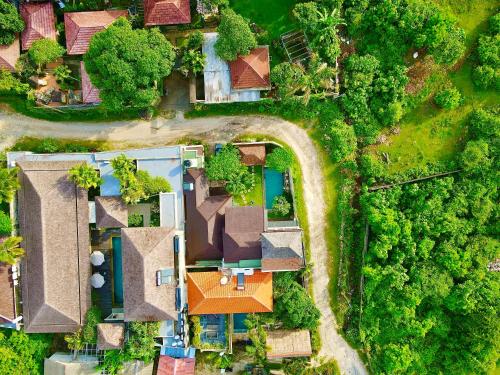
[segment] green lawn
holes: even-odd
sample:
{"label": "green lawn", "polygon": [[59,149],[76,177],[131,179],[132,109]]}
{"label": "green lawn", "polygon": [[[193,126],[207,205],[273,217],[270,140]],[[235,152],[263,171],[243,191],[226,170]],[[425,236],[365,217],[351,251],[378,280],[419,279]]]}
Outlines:
{"label": "green lawn", "polygon": [[[466,119],[473,109],[479,106],[488,106],[498,103],[498,94],[493,90],[486,91],[477,89],[472,82],[473,56],[469,56],[457,71],[448,73],[438,72],[433,76],[428,85],[430,92],[429,98],[405,116],[400,126],[400,134],[389,137],[389,143],[369,148],[374,152],[387,153],[391,161],[388,168],[390,173],[396,173],[428,163],[452,160],[463,145]],[[470,53],[475,45],[478,35],[486,30],[488,18],[495,12],[495,1],[489,0],[470,0],[459,2],[451,0],[434,0],[440,7],[455,16],[467,34],[467,45]],[[464,98],[464,104],[455,110],[440,110],[432,102],[432,93],[441,88],[451,84],[455,85],[461,92]]]}
{"label": "green lawn", "polygon": [[255,166],[249,168],[251,171],[254,170],[255,180],[255,186],[252,191],[247,194],[243,196],[234,196],[233,199],[236,205],[241,206],[250,205],[259,206],[263,206],[263,170],[262,166]]}

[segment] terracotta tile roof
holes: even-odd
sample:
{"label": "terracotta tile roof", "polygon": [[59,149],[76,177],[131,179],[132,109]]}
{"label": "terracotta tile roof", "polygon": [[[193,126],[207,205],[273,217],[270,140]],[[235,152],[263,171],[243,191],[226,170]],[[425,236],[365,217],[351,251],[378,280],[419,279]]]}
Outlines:
{"label": "terracotta tile roof", "polygon": [[232,88],[236,90],[241,89],[270,89],[270,72],[269,51],[268,46],[262,46],[254,49],[246,56],[239,56],[235,61],[229,62],[231,77]]}
{"label": "terracotta tile roof", "polygon": [[123,323],[101,323],[97,325],[97,348],[100,350],[105,350],[122,349],[124,341],[125,327]]}
{"label": "terracotta tile roof", "polygon": [[190,0],[144,0],[144,14],[145,26],[164,25],[186,24],[191,22],[190,7]]}
{"label": "terracotta tile roof", "polygon": [[261,239],[262,249],[262,271],[270,272],[279,271],[296,271],[304,267],[304,261],[302,241],[302,234],[301,230],[284,230],[282,231],[277,231],[262,233]]}
{"label": "terracotta tile roof", "polygon": [[14,288],[11,276],[11,266],[0,262],[0,321],[4,318],[10,321],[16,318],[15,313],[15,309]]}
{"label": "terracotta tile roof", "polygon": [[157,375],[195,375],[195,358],[180,358],[176,359],[169,356],[164,355],[160,355],[157,371]]}
{"label": "terracotta tile roof", "polygon": [[247,145],[237,145],[240,152],[241,158],[242,163],[248,166],[261,165],[265,165],[266,157],[266,152],[265,145],[261,144],[251,144]]}
{"label": "terracotta tile roof", "polygon": [[193,191],[185,191],[186,219],[186,252],[188,264],[192,264],[198,260],[221,260],[223,255],[222,248],[222,235],[224,223],[224,214],[227,208],[232,206],[232,198],[226,195],[222,196],[209,196],[209,189],[208,182],[203,169],[189,168],[185,177],[185,182],[193,184]]}
{"label": "terracotta tile roof", "polygon": [[0,69],[6,69],[10,71],[15,71],[15,65],[20,55],[20,48],[19,37],[16,37],[13,43],[9,45],[0,45]]}
{"label": "terracotta tile roof", "polygon": [[264,208],[256,206],[242,206],[240,207],[230,207],[226,208],[225,217],[225,225],[223,237],[223,250],[225,262],[237,262],[241,260],[262,259],[262,252],[260,238],[262,232],[264,232]]}
{"label": "terracotta tile roof", "polygon": [[273,306],[272,277],[272,273],[264,273],[256,271],[252,276],[245,276],[244,286],[244,290],[237,290],[237,278],[233,277],[226,285],[222,285],[220,281],[222,277],[221,272],[191,272],[187,274],[188,286],[188,312],[190,315],[211,314],[247,313],[264,312],[272,312]]}
{"label": "terracotta tile roof", "polygon": [[128,226],[128,210],[127,206],[120,196],[95,196],[96,218],[96,224],[97,228],[122,228]]}
{"label": "terracotta tile roof", "polygon": [[267,331],[266,344],[268,348],[267,355],[268,360],[269,359],[301,357],[307,357],[312,355],[312,349],[311,345],[310,334],[308,330],[295,330],[291,331],[283,330]]}
{"label": "terracotta tile roof", "polygon": [[89,104],[94,103],[98,103],[101,101],[99,95],[99,89],[94,86],[91,81],[85,69],[83,60],[80,63],[81,72],[80,70],[81,75],[82,97],[82,101]]}
{"label": "terracotta tile roof", "polygon": [[46,38],[49,39],[56,40],[56,32],[55,23],[56,21],[52,4],[51,2],[42,3],[32,2],[23,2],[20,7],[20,13],[25,22],[26,27],[22,33],[22,49],[25,50],[29,49],[33,41]]}
{"label": "terracotta tile roof", "polygon": [[124,321],[148,321],[177,320],[177,314],[175,308],[175,283],[157,285],[157,271],[170,269],[174,269],[174,259],[173,240],[175,233],[174,228],[158,227],[147,227],[143,228],[125,228],[121,230],[123,258],[122,257],[123,273],[124,307]]}
{"label": "terracotta tile roof", "polygon": [[87,52],[90,42],[92,36],[96,33],[103,30],[114,22],[118,17],[122,16],[126,17],[128,15],[128,11],[124,10],[103,10],[105,11],[73,12],[65,13],[64,15],[67,55],[79,55]]}
{"label": "terracotta tile roof", "polygon": [[83,323],[85,314],[90,304],[89,212],[87,191],[78,187],[69,180],[68,172],[70,168],[84,161],[84,160],[67,162],[18,161],[21,188],[18,193],[18,204],[20,235],[24,239],[22,245],[26,252],[21,264],[21,272],[24,328],[27,333],[74,332]]}

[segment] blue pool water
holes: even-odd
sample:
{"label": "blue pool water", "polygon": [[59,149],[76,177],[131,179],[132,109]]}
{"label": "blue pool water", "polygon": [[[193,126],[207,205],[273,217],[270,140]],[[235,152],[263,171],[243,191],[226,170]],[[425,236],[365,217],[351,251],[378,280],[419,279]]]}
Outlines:
{"label": "blue pool water", "polygon": [[271,210],[274,198],[283,194],[284,188],[284,178],[283,174],[272,169],[266,168],[264,170],[266,208]]}
{"label": "blue pool water", "polygon": [[114,305],[123,306],[123,284],[122,261],[122,246],[120,237],[112,237],[113,257],[113,280],[114,288],[113,292],[114,300]]}
{"label": "blue pool water", "polygon": [[247,332],[247,328],[244,322],[247,316],[247,314],[243,313],[237,313],[233,315],[233,319],[234,327],[233,329],[234,333],[245,333]]}

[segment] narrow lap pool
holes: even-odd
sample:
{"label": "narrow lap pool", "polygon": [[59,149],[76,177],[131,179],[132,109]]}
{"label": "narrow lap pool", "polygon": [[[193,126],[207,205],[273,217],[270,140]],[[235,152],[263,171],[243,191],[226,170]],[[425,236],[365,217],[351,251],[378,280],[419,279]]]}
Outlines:
{"label": "narrow lap pool", "polygon": [[264,170],[265,188],[266,208],[271,209],[273,205],[273,201],[275,197],[283,194],[284,188],[284,175],[281,173],[269,168],[265,168]]}
{"label": "narrow lap pool", "polygon": [[113,257],[113,282],[114,286],[113,291],[114,306],[123,306],[123,285],[122,262],[122,246],[120,237],[112,237]]}

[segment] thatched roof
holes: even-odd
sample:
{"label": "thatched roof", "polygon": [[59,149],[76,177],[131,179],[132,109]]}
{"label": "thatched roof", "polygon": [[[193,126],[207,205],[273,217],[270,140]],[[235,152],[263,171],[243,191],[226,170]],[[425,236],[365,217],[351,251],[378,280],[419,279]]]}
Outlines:
{"label": "thatched roof", "polygon": [[123,257],[124,321],[148,321],[177,320],[177,314],[175,308],[175,283],[157,285],[157,271],[174,268],[174,261],[173,240],[175,233],[174,228],[154,227],[145,228],[127,228],[121,230]]}
{"label": "thatched roof", "polygon": [[223,237],[224,262],[237,262],[243,260],[261,259],[262,253],[260,239],[261,234],[264,230],[264,211],[263,207],[253,206],[243,206],[239,207],[231,207],[226,209],[225,218],[225,227]]}
{"label": "thatched roof", "polygon": [[22,246],[27,251],[21,265],[22,290],[24,325],[26,332],[74,332],[83,322],[84,316],[90,304],[89,216],[87,191],[76,186],[68,177],[68,170],[83,161],[61,162],[32,162],[22,161],[17,163],[20,168],[19,176],[22,188],[18,192],[18,203],[20,234],[24,239]]}
{"label": "thatched roof", "polygon": [[124,340],[125,327],[123,323],[101,323],[97,325],[97,346],[99,350],[105,350],[122,349]]}
{"label": "thatched roof", "polygon": [[267,332],[266,346],[268,346],[267,357],[269,359],[287,358],[298,357],[307,357],[312,355],[312,351],[310,338],[310,334],[308,330],[295,330],[291,331],[285,330],[279,330],[275,331],[271,331]]}
{"label": "thatched roof", "polygon": [[96,216],[96,226],[99,228],[122,228],[128,226],[128,207],[120,196],[99,196],[95,198]]}
{"label": "thatched roof", "polygon": [[261,239],[262,251],[262,271],[296,271],[300,269],[304,266],[304,261],[302,241],[302,234],[301,230],[286,230],[281,231],[277,231],[262,233]]}
{"label": "thatched roof", "polygon": [[240,153],[242,163],[248,166],[261,165],[265,165],[266,159],[266,150],[264,144],[246,144],[242,145],[237,145]]}

